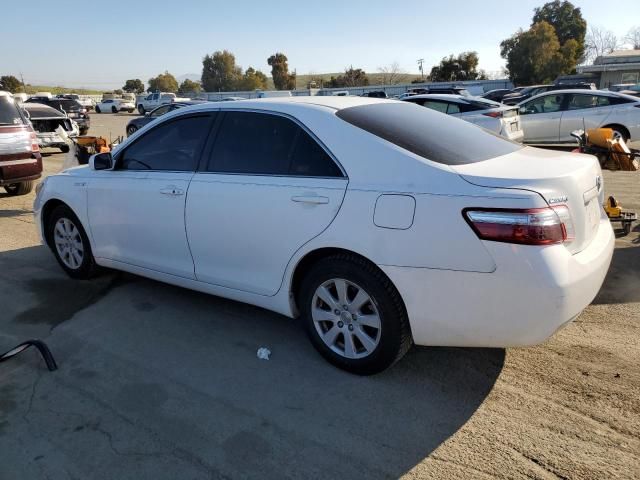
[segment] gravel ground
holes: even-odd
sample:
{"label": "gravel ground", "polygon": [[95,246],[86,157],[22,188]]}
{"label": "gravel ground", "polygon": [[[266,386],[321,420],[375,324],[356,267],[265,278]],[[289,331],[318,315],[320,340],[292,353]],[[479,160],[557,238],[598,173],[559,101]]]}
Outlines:
{"label": "gravel ground", "polygon": [[[74,282],[64,277],[49,252],[37,242],[31,214],[32,196],[9,198],[0,194],[0,352],[22,339],[35,336],[46,339],[58,358],[61,370],[50,375],[33,353],[0,366],[0,478],[133,478],[441,478],[516,478],[569,479],[640,478],[640,225],[628,236],[618,238],[611,270],[598,297],[577,320],[539,347],[510,349],[414,348],[400,364],[378,376],[360,379],[331,368],[315,354],[297,324],[270,312],[127,275],[108,274],[92,282]],[[623,172],[604,172],[605,186],[628,209],[640,211],[640,174]],[[128,115],[92,115],[92,132],[114,137],[123,134]],[[46,174],[60,170],[65,156],[54,153],[44,159]],[[255,351],[266,344],[274,352],[270,362],[256,360]]]}

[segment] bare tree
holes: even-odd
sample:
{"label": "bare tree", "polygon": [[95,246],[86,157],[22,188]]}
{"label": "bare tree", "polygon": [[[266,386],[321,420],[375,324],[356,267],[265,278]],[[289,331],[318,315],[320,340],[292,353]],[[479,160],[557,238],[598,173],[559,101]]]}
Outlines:
{"label": "bare tree", "polygon": [[625,41],[632,45],[632,49],[640,49],[640,26],[632,27],[624,38]]}
{"label": "bare tree", "polygon": [[380,82],[384,85],[393,85],[406,82],[407,78],[406,72],[400,68],[399,62],[393,62],[392,64],[378,68]]}
{"label": "bare tree", "polygon": [[588,30],[585,41],[585,52],[583,60],[583,63],[587,64],[592,63],[596,58],[610,53],[620,46],[618,39],[614,33],[597,26],[591,25]]}

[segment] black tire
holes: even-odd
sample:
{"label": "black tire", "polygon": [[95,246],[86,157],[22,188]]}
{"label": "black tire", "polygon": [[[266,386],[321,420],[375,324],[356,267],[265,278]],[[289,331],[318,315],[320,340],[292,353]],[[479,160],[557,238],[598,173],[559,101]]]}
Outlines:
{"label": "black tire", "polygon": [[118,110],[114,105],[111,109],[114,114],[118,113]]}
{"label": "black tire", "polygon": [[130,114],[134,112],[135,109],[130,109],[129,108],[128,113],[130,113]]}
{"label": "black tire", "polygon": [[95,108],[95,112],[97,113],[101,113],[101,109],[97,106]]}
{"label": "black tire", "polygon": [[138,111],[140,115],[145,115],[145,109],[143,105],[139,105],[138,107]]}
{"label": "black tire", "polygon": [[79,134],[82,136],[87,134],[88,132],[88,128],[83,128],[79,130]]}
{"label": "black tire", "polygon": [[[46,222],[46,234],[47,242],[58,262],[63,269],[71,278],[78,279],[88,279],[92,277],[97,273],[98,269],[93,256],[90,243],[85,231],[80,221],[70,208],[65,205],[60,205],[52,211]],[[82,243],[83,253],[78,268],[71,268],[62,258],[55,243],[55,230],[58,220],[65,219],[73,224],[77,231],[76,242],[78,235]]]}
{"label": "black tire", "polygon": [[60,146],[61,153],[68,153],[70,150],[70,146],[68,145],[64,145]]}
{"label": "black tire", "polygon": [[135,125],[132,125],[128,126],[126,132],[128,137],[132,135],[137,131],[137,127]]}
{"label": "black tire", "polygon": [[[301,315],[308,335],[313,345],[323,357],[336,367],[358,375],[372,375],[385,370],[403,357],[412,345],[412,338],[407,313],[400,295],[395,287],[379,268],[362,258],[351,254],[337,254],[318,261],[310,270],[302,281],[298,299]],[[363,358],[347,358],[330,347],[322,340],[312,316],[312,311],[316,289],[333,279],[342,279],[361,288],[370,298],[369,308],[374,308],[380,320],[380,325],[377,345]],[[345,330],[345,333],[339,333],[333,346],[339,347],[341,337],[346,352],[345,334],[350,334],[352,341],[360,344],[360,351],[367,350],[359,340],[352,340],[356,337]],[[345,327],[345,323],[337,320],[344,317],[336,316],[331,329],[340,326]],[[358,327],[354,316],[353,325],[347,319],[349,331]],[[363,328],[369,328],[361,324]]]}
{"label": "black tire", "polygon": [[25,195],[29,193],[33,190],[34,185],[34,181],[27,181],[13,184],[5,185],[4,188],[7,193],[12,196],[16,196]]}

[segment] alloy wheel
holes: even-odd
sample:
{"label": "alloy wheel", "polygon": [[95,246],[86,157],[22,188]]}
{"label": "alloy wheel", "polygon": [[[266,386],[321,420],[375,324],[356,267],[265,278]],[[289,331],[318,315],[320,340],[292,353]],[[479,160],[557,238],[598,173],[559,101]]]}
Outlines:
{"label": "alloy wheel", "polygon": [[355,283],[344,279],[334,278],[323,283],[317,288],[313,297],[311,308],[311,314],[315,329],[326,346],[339,355],[349,359],[355,359],[364,358],[372,354],[380,342],[381,330],[381,319],[373,299],[365,290]]}
{"label": "alloy wheel", "polygon": [[84,246],[80,232],[73,222],[67,218],[60,218],[56,223],[54,229],[54,241],[57,253],[64,264],[70,269],[75,270],[81,266],[84,258]]}

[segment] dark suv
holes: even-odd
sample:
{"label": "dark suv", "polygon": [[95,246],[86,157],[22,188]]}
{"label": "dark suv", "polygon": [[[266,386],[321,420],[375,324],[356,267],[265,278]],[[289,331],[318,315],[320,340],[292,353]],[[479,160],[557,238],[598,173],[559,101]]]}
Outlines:
{"label": "dark suv", "polygon": [[29,193],[33,188],[34,181],[40,177],[42,172],[42,161],[37,142],[36,135],[22,111],[15,103],[11,95],[5,92],[0,92],[0,184],[9,195],[23,195]]}
{"label": "dark suv", "polygon": [[77,100],[65,98],[51,97],[31,97],[25,101],[28,103],[40,103],[51,107],[59,111],[67,114],[67,116],[78,124],[80,135],[85,135],[88,131],[90,127],[90,117],[85,107],[80,104]]}

